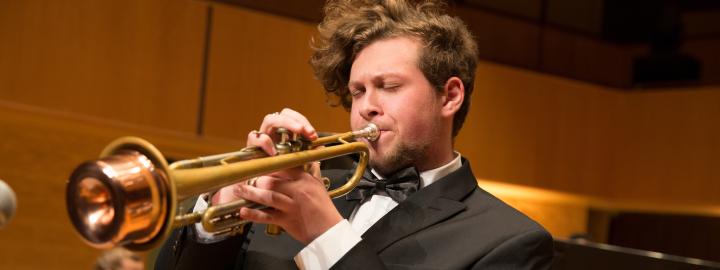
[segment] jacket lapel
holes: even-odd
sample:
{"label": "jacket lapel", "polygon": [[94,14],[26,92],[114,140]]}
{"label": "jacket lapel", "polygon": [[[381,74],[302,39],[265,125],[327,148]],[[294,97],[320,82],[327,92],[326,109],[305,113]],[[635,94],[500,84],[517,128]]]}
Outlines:
{"label": "jacket lapel", "polygon": [[333,199],[333,201],[338,211],[342,216],[343,218],[348,219],[353,212],[359,202],[359,200],[348,200],[347,201],[346,196],[340,196],[340,197]]}
{"label": "jacket lapel", "polygon": [[[448,218],[466,208],[462,200],[478,186],[467,161],[463,159],[463,164],[461,168],[427,187],[421,189],[388,213],[363,234],[362,238],[378,253],[393,243],[407,236]],[[349,215],[356,205],[346,201],[346,204],[352,204]]]}

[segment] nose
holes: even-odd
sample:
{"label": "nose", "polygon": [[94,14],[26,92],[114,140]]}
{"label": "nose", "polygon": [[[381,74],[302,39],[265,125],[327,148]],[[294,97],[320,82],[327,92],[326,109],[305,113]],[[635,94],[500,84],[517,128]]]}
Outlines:
{"label": "nose", "polygon": [[364,94],[359,106],[361,106],[359,112],[365,120],[370,121],[374,118],[380,115],[383,113],[381,104],[380,104],[377,93],[374,89],[368,89]]}

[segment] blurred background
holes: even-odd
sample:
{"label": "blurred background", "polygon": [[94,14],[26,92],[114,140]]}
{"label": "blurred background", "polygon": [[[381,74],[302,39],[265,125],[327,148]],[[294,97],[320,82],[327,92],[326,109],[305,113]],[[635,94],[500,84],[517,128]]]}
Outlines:
{"label": "blurred background", "polygon": [[[589,242],[652,251],[656,259],[667,254],[720,262],[720,29],[720,1],[708,0],[467,0],[449,2],[449,10],[467,23],[479,42],[480,56],[470,114],[455,146],[470,162],[481,186],[540,222],[559,240],[581,238]],[[181,159],[236,150],[243,146],[247,132],[256,128],[263,116],[289,106],[306,115],[320,131],[349,131],[348,115],[342,108],[330,108],[308,65],[311,43],[324,1],[252,0],[120,0],[24,1],[0,0],[0,176],[17,194],[17,214],[0,232],[0,269],[88,269],[100,252],[85,245],[71,226],[65,207],[65,183],[72,169],[82,162],[97,157],[104,146],[117,136],[134,135],[150,140],[170,159]],[[152,251],[140,254],[152,259]]]}

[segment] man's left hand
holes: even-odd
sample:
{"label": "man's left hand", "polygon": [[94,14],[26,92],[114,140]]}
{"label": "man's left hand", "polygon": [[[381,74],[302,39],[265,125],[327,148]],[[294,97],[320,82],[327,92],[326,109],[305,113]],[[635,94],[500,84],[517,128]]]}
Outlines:
{"label": "man's left hand", "polygon": [[238,185],[235,189],[236,196],[270,207],[262,210],[247,208],[241,208],[240,213],[241,218],[254,222],[279,225],[294,238],[306,245],[338,223],[343,219],[332,202],[323,183],[320,179],[319,171],[319,162],[313,162],[309,173],[299,168],[290,169],[260,177],[255,181],[255,186],[245,185]]}

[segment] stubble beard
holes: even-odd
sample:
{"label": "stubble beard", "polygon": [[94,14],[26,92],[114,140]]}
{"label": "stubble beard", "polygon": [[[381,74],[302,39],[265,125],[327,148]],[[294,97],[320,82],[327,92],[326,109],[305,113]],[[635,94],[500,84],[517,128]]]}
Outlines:
{"label": "stubble beard", "polygon": [[419,143],[421,144],[410,144],[401,142],[395,147],[383,155],[377,154],[373,158],[371,155],[370,165],[375,171],[387,177],[387,176],[391,175],[397,171],[412,166],[414,166],[424,159],[429,147],[427,144]]}

